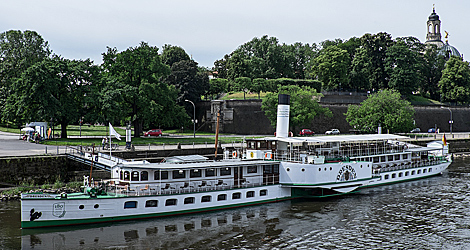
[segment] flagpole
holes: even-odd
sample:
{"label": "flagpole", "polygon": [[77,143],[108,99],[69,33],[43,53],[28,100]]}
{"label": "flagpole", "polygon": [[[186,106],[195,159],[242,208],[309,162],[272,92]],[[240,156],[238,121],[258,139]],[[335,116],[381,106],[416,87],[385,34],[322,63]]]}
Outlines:
{"label": "flagpole", "polygon": [[111,144],[112,146],[111,142],[112,143],[111,139],[112,141],[111,137],[112,139],[111,134],[111,130],[109,126],[109,144],[110,154],[110,158],[111,160],[112,153],[112,149]]}

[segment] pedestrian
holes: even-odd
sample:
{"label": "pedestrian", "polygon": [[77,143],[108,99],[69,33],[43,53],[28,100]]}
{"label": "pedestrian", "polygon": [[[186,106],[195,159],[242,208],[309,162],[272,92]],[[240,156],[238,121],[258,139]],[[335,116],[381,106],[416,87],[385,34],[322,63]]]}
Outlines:
{"label": "pedestrian", "polygon": [[107,138],[103,138],[102,141],[102,149],[104,150],[105,149],[106,139]]}

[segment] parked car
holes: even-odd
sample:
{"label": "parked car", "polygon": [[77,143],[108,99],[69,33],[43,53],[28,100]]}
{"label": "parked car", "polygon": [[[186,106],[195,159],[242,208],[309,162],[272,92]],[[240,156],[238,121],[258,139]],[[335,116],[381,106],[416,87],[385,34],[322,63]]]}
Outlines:
{"label": "parked car", "polygon": [[309,129],[303,129],[299,132],[299,136],[307,136],[314,135],[315,133]]}
{"label": "parked car", "polygon": [[331,129],[333,130],[326,131],[325,134],[330,135],[335,135],[340,134],[340,131],[337,129]]}
{"label": "parked car", "polygon": [[409,132],[411,133],[420,133],[421,132],[420,128],[414,128],[414,129]]}
{"label": "parked car", "polygon": [[436,133],[436,129],[434,128],[430,128],[429,130],[428,128],[428,133]]}
{"label": "parked car", "polygon": [[145,138],[146,137],[155,136],[162,136],[162,130],[160,129],[153,129],[151,130],[150,130],[144,133]]}

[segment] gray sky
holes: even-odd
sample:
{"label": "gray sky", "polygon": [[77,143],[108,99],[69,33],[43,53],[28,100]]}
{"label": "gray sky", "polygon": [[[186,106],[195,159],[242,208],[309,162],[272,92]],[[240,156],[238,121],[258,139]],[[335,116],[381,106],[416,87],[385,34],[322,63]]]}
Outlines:
{"label": "gray sky", "polygon": [[[50,48],[57,54],[70,59],[92,59],[97,65],[102,62],[102,53],[106,51],[106,46],[115,47],[120,51],[137,46],[142,40],[161,49],[164,44],[179,45],[202,66],[212,67],[214,62],[251,39],[265,35],[277,37],[281,43],[291,44],[295,42],[310,43],[319,43],[327,39],[359,37],[366,33],[388,32],[394,38],[404,36],[414,36],[424,43],[426,35],[426,22],[432,11],[432,1],[420,0],[397,0],[393,1],[375,0],[336,0],[248,1],[173,0],[168,1],[148,0],[82,0],[78,1],[60,0],[0,0],[1,11],[0,20],[0,32],[11,30],[35,30],[50,44]],[[446,30],[450,33],[449,43],[457,48],[464,57],[470,53],[470,36],[468,21],[470,10],[470,0],[441,1],[435,1],[436,11],[442,23],[441,34]]]}

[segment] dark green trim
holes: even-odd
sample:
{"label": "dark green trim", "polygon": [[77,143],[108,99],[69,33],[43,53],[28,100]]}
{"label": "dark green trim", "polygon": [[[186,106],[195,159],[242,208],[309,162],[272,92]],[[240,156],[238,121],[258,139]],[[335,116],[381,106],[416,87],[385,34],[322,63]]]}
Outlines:
{"label": "dark green trim", "polygon": [[260,201],[248,202],[240,204],[236,204],[210,207],[197,209],[182,210],[171,212],[153,213],[136,215],[101,218],[85,219],[61,220],[35,221],[21,221],[21,227],[23,229],[44,227],[67,226],[83,224],[89,224],[109,222],[113,222],[129,220],[142,219],[161,217],[187,214],[205,212],[233,208],[256,205],[294,199],[294,197],[286,197],[282,198],[277,198],[266,200]]}
{"label": "dark green trim", "polygon": [[281,183],[282,186],[302,187],[303,186],[323,186],[327,185],[342,184],[346,184],[358,182],[369,180],[373,179],[371,178],[363,178],[365,179],[360,179],[352,181],[342,182],[333,182],[317,184],[304,184],[286,183]]}

